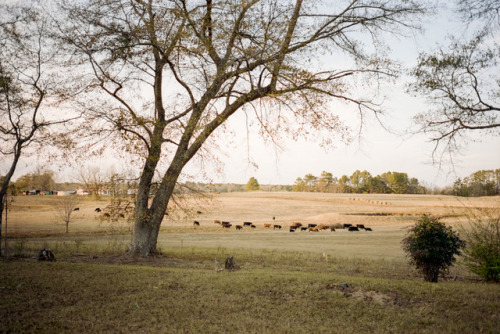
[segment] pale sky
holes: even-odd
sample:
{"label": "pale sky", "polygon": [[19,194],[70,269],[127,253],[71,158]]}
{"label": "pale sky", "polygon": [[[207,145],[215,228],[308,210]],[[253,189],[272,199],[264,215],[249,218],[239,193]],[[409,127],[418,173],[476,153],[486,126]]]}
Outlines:
{"label": "pale sky", "polygon": [[[239,111],[228,123],[229,134],[219,142],[220,147],[214,154],[224,163],[215,165],[208,163],[201,166],[195,160],[186,167],[187,179],[205,182],[210,181],[215,182],[246,183],[251,176],[256,177],[260,184],[293,184],[297,178],[309,173],[318,176],[324,171],[332,172],[334,176],[350,175],[356,170],[366,170],[374,176],[389,171],[405,172],[411,177],[415,177],[426,186],[442,186],[449,185],[458,177],[464,177],[478,170],[500,168],[500,137],[475,138],[478,141],[468,143],[462,155],[456,155],[454,166],[447,164],[439,166],[431,163],[431,153],[434,146],[424,135],[409,136],[405,134],[411,124],[411,118],[417,113],[428,108],[423,99],[410,96],[405,93],[404,81],[400,80],[386,92],[384,125],[395,133],[386,132],[373,118],[365,126],[360,139],[347,146],[340,142],[335,149],[323,150],[317,143],[304,140],[283,142],[283,151],[277,152],[272,144],[263,142],[254,128],[249,130],[248,137],[244,114]],[[444,10],[439,15],[430,17],[422,22],[426,32],[422,35],[415,35],[408,38],[391,39],[389,43],[392,50],[391,56],[408,66],[414,64],[419,52],[435,49],[439,43],[444,47],[447,43],[444,38],[451,33],[459,37],[465,34],[465,26],[459,22],[457,17]],[[33,172],[39,163],[25,157],[20,163],[14,179],[26,173]],[[116,170],[120,170],[123,163],[103,157],[88,164],[96,166],[112,166]],[[57,181],[73,181],[74,169],[63,169]],[[356,118],[347,116],[348,125],[357,130]],[[348,115],[352,112],[347,108],[340,112]],[[223,173],[215,172],[222,167]],[[204,172],[207,176],[201,177]]]}
{"label": "pale sky", "polygon": [[[478,170],[496,169],[500,168],[500,137],[480,137],[474,134],[460,155],[454,156],[454,164],[433,164],[431,156],[434,146],[425,135],[405,136],[411,124],[412,117],[420,111],[430,107],[424,99],[411,96],[405,93],[404,80],[400,80],[386,93],[384,125],[395,133],[386,132],[373,118],[364,128],[360,139],[347,146],[340,142],[335,149],[326,151],[316,143],[303,140],[286,142],[283,150],[277,154],[272,144],[264,143],[257,133],[251,131],[248,137],[244,117],[234,118],[230,121],[230,126],[234,131],[230,139],[221,150],[220,156],[224,163],[224,175],[211,174],[214,182],[246,183],[251,176],[256,177],[260,184],[293,184],[297,177],[302,177],[309,173],[319,176],[323,170],[330,172],[335,176],[350,175],[356,170],[366,170],[374,176],[389,171],[405,172],[411,177],[416,177],[423,185],[430,186],[435,185],[440,187],[452,184],[457,177],[465,177]],[[392,38],[389,43],[392,50],[391,56],[399,60],[403,65],[410,66],[415,64],[419,53],[433,49],[440,45],[444,47],[448,44],[444,38],[452,33],[455,37],[465,37],[468,33],[463,23],[446,8],[442,8],[439,14],[421,21],[426,31],[422,34],[400,39]],[[202,170],[193,162],[187,169],[191,174],[198,175]],[[352,118],[348,124],[357,128],[356,118]]]}

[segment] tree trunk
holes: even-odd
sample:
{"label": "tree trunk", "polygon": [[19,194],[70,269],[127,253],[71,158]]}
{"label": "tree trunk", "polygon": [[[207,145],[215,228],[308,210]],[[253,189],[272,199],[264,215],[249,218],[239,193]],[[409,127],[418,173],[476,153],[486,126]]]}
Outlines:
{"label": "tree trunk", "polygon": [[129,252],[133,254],[139,254],[142,258],[157,253],[157,243],[160,227],[179,176],[182,168],[175,168],[171,167],[166,173],[160,186],[149,208],[140,207],[136,206],[134,229],[131,247]]}
{"label": "tree trunk", "polygon": [[1,245],[2,241],[2,223],[4,207],[4,203],[6,200],[7,199],[3,200],[4,197],[6,197],[6,196],[2,196],[0,202],[0,258],[2,255],[2,249]]}
{"label": "tree trunk", "polygon": [[130,253],[139,255],[142,257],[146,257],[152,254],[158,253],[156,246],[161,222],[156,222],[152,220],[142,220],[140,221],[136,221],[134,227],[134,231],[132,243]]}
{"label": "tree trunk", "polygon": [[428,282],[437,283],[438,281],[439,271],[439,267],[433,266],[427,266],[423,268],[424,278],[424,280]]}

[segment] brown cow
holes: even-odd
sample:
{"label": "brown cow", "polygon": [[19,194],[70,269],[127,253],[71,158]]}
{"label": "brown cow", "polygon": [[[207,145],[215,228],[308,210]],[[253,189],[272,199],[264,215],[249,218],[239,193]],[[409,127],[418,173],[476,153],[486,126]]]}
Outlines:
{"label": "brown cow", "polygon": [[236,230],[239,230],[243,228],[241,225],[237,225],[235,226]]}
{"label": "brown cow", "polygon": [[270,228],[272,224],[264,224],[264,228]]}
{"label": "brown cow", "polygon": [[214,220],[213,223],[216,224],[221,224],[221,221],[219,220]]}
{"label": "brown cow", "polygon": [[292,222],[291,226],[297,227],[301,227],[303,225],[299,222]]}
{"label": "brown cow", "polygon": [[317,228],[320,230],[325,230],[329,229],[329,226],[323,225],[321,225]]}
{"label": "brown cow", "polygon": [[318,228],[314,227],[310,227],[309,230],[310,233],[311,231],[314,232],[319,232]]}

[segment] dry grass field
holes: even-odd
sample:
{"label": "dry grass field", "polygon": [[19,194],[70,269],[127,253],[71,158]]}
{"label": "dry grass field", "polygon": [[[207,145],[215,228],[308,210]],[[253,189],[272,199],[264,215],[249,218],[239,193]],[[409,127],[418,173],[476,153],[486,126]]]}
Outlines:
{"label": "dry grass field", "polygon": [[[193,201],[189,205],[191,215],[183,212],[175,206],[171,207],[170,215],[165,217],[159,239],[159,248],[165,251],[173,248],[188,247],[287,251],[327,253],[331,256],[341,256],[398,259],[405,259],[399,243],[408,228],[422,213],[440,216],[444,222],[453,226],[467,226],[468,211],[480,208],[500,208],[500,197],[491,197],[463,199],[447,196],[413,195],[381,195],[251,192],[247,193],[224,193],[211,196],[209,200]],[[69,229],[69,235],[64,235],[64,224],[57,216],[61,198],[45,196],[24,196],[15,198],[8,216],[8,236],[29,241],[43,240],[49,246],[52,241],[59,242],[65,238],[83,240],[96,243],[108,242],[111,234],[115,240],[120,240],[125,248],[131,234],[132,224],[124,218],[113,221],[103,218],[103,213],[94,212],[97,207],[102,209],[111,204],[111,199],[103,198],[99,201],[84,199],[78,204],[79,210],[73,213]],[[305,225],[310,223],[327,225],[348,223],[361,224],[372,228],[373,232],[349,232],[345,230],[313,232],[288,232],[292,222],[300,222]],[[224,229],[213,220],[228,221],[234,225],[229,229]],[[257,228],[245,227],[240,231],[235,230],[235,225],[243,225],[244,222],[252,222]],[[264,228],[264,224],[281,224],[283,229]],[[195,220],[201,223],[199,227],[192,224]],[[53,240],[49,236],[59,236]]]}
{"label": "dry grass field", "polygon": [[[191,214],[186,214],[173,205],[163,223],[158,245],[163,255],[144,259],[124,256],[131,236],[131,225],[124,217],[115,221],[102,220],[102,214],[94,211],[111,205],[111,199],[81,201],[73,215],[68,234],[57,216],[58,197],[16,197],[8,214],[9,256],[0,261],[0,332],[84,332],[253,333],[477,333],[500,333],[500,285],[481,282],[459,261],[438,284],[426,283],[407,262],[400,243],[410,225],[423,214],[435,215],[456,228],[466,228],[472,213],[480,215],[488,210],[500,210],[500,197],[461,199],[445,196],[409,195],[368,195],[252,192],[215,194],[210,200],[193,200],[189,204]],[[289,233],[291,222],[323,224],[364,224],[374,231],[349,232],[345,230]],[[37,263],[33,256],[43,247],[51,248],[58,258],[56,263]],[[234,272],[222,271],[227,256],[233,256],[242,269]],[[215,219],[232,223],[230,230],[213,223]],[[237,230],[233,227],[249,221],[257,226]],[[283,225],[281,231],[263,227],[269,223]],[[348,290],[342,287],[343,282],[350,284]],[[193,226],[193,220],[200,222],[200,226]]]}

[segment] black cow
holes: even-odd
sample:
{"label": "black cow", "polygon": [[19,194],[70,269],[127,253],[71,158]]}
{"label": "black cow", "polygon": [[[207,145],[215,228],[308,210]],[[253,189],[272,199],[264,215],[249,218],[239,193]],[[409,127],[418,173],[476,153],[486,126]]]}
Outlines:
{"label": "black cow", "polygon": [[348,231],[359,231],[358,227],[353,226],[349,226],[351,227],[348,227]]}
{"label": "black cow", "polygon": [[291,227],[290,228],[289,232],[290,231],[291,232],[295,232],[295,229]]}
{"label": "black cow", "polygon": [[194,221],[193,225],[194,223],[194,226],[200,226],[200,223],[198,221]]}
{"label": "black cow", "polygon": [[353,225],[351,224],[345,224],[347,223],[343,224],[343,228],[345,229],[350,227]]}
{"label": "black cow", "polygon": [[273,229],[280,229],[283,227],[280,225],[275,225],[274,224]]}
{"label": "black cow", "polygon": [[243,226],[250,226],[253,224],[250,222],[245,222],[244,221]]}
{"label": "black cow", "polygon": [[308,224],[308,228],[312,228],[317,227],[317,224]]}
{"label": "black cow", "polygon": [[73,211],[79,211],[80,210],[77,206],[76,209],[75,207]]}
{"label": "black cow", "polygon": [[103,211],[99,208],[96,208],[95,211],[96,212],[100,212]]}
{"label": "black cow", "polygon": [[372,231],[372,229],[368,227],[367,228],[366,226],[365,231]]}
{"label": "black cow", "polygon": [[251,227],[252,228],[256,228],[256,225],[252,224]]}
{"label": "black cow", "polygon": [[52,262],[56,261],[55,257],[52,251],[44,248],[45,249],[40,250],[38,254],[37,260],[40,261],[48,261]]}
{"label": "black cow", "polygon": [[238,230],[242,229],[243,227],[241,225],[237,225],[234,227]]}
{"label": "black cow", "polygon": [[290,225],[290,230],[294,230],[294,231],[300,227],[301,226],[296,225],[292,225],[291,227]]}
{"label": "black cow", "polygon": [[300,227],[301,231],[307,231],[308,229],[308,227]]}
{"label": "black cow", "polygon": [[360,229],[365,229],[365,226],[362,224],[357,224],[356,226]]}

